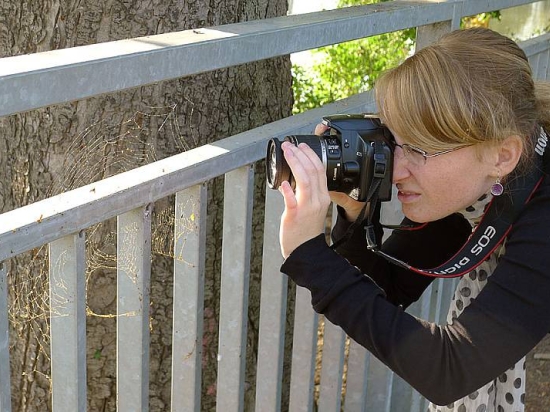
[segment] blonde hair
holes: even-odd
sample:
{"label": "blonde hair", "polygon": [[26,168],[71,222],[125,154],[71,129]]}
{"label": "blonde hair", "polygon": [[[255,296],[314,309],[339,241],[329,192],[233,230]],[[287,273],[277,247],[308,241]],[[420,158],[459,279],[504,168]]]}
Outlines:
{"label": "blonde hair", "polygon": [[489,29],[474,28],[455,31],[443,36],[439,41],[419,51],[397,67],[384,74],[375,85],[376,100],[381,118],[395,134],[408,143],[430,151],[446,150],[451,148],[482,143],[496,143],[512,135],[518,135],[524,138],[524,157],[532,154],[533,134],[538,133],[539,125],[550,131],[550,83],[535,84],[526,55],[514,41]]}

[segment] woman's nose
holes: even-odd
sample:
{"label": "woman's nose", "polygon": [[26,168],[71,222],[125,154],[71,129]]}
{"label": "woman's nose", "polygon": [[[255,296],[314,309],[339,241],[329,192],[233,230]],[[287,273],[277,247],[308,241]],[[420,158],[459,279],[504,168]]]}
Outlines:
{"label": "woman's nose", "polygon": [[408,168],[408,163],[401,150],[397,150],[394,152],[393,175],[393,184],[397,183],[410,176],[410,171]]}

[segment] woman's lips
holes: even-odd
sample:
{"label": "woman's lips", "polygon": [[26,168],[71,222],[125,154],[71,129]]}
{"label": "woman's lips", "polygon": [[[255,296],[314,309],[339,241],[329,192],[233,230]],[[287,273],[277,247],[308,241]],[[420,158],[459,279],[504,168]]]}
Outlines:
{"label": "woman's lips", "polygon": [[398,200],[402,203],[411,203],[416,201],[420,196],[420,194],[413,192],[403,190],[399,190],[398,193]]}

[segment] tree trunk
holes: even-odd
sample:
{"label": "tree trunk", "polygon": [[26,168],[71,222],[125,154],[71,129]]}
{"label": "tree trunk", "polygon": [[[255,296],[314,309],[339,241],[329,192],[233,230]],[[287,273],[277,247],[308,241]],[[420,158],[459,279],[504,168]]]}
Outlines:
{"label": "tree trunk", "polygon": [[[54,106],[0,119],[0,212],[4,212],[130,169],[290,115],[292,104],[290,61],[285,56],[72,103]],[[223,0],[212,2],[173,0],[64,0],[0,0],[0,57],[10,56],[134,37],[285,15],[286,0]],[[46,404],[51,410],[48,314],[47,252],[43,248],[12,260],[9,264],[12,392],[13,411],[44,411]],[[116,361],[116,236],[113,222],[107,222],[87,230],[87,362],[89,411],[115,411]],[[170,404],[171,323],[173,207],[169,198],[155,204],[151,304],[151,330],[150,411],[167,411]],[[205,318],[203,391],[202,410],[212,410],[215,406],[216,363],[221,252],[222,192],[223,182],[218,179],[209,185],[208,243],[205,294]],[[253,403],[261,248],[262,214],[254,215],[253,259],[251,273],[247,379],[251,384],[246,394],[247,411]],[[264,179],[261,170],[257,177],[257,210],[263,210]]]}

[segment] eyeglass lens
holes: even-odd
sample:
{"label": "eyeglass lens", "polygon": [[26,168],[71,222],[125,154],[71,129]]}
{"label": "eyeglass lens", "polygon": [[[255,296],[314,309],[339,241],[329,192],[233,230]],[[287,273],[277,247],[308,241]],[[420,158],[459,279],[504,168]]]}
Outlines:
{"label": "eyeglass lens", "polygon": [[407,160],[416,165],[424,165],[426,162],[426,158],[424,154],[412,147],[406,144],[402,144],[404,145],[400,145],[404,155],[407,159]]}

